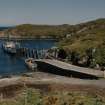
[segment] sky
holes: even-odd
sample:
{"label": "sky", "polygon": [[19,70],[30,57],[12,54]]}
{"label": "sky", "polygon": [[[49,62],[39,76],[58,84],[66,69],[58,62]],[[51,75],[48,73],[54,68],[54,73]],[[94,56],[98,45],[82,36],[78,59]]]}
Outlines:
{"label": "sky", "polygon": [[0,0],[0,26],[9,26],[21,24],[47,24],[51,25],[66,24],[76,24],[100,18],[105,18],[105,0]]}

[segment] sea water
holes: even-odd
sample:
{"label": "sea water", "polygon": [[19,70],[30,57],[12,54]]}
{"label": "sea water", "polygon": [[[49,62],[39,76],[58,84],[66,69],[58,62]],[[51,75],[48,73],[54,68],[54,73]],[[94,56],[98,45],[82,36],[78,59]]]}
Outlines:
{"label": "sea water", "polygon": [[[24,73],[29,71],[26,66],[23,58],[15,56],[13,56],[3,51],[2,46],[2,42],[3,44],[4,40],[0,40],[0,75],[15,74],[19,74]],[[24,47],[32,49],[48,49],[55,45],[56,41],[54,40],[49,40],[51,39],[44,40],[39,39],[35,40],[23,40],[17,41],[20,43],[21,47]]]}

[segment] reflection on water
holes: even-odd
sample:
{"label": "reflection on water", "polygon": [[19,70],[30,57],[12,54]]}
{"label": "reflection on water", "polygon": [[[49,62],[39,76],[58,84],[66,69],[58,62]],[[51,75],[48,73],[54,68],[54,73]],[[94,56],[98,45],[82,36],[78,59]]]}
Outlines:
{"label": "reflection on water", "polygon": [[[0,40],[0,75],[7,74],[14,74],[26,72],[28,71],[24,63],[24,60],[22,58],[14,56],[8,55],[10,54],[4,53],[4,51],[2,49],[2,42],[4,41]],[[19,41],[22,47],[32,48],[31,49],[33,48],[42,49],[47,49],[52,47],[53,45],[54,47],[55,41],[56,40],[21,40],[23,41]]]}

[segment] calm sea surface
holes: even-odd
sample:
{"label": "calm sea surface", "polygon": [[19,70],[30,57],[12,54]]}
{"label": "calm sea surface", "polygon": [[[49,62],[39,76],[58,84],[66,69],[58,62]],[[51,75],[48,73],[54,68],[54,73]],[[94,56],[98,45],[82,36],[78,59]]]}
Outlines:
{"label": "calm sea surface", "polygon": [[[2,43],[5,41],[1,40],[0,41],[0,75],[15,74],[19,74],[17,73],[21,74],[20,73],[28,72],[28,70],[24,62],[24,59],[20,57],[12,56],[4,52],[2,48]],[[23,41],[19,41],[22,47],[33,48],[42,49],[46,49],[50,48],[55,45],[56,41],[54,40],[21,40]]]}

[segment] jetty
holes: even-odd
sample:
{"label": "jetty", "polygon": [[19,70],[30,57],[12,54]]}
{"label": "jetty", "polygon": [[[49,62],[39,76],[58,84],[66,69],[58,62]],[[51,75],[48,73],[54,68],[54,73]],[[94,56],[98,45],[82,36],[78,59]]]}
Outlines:
{"label": "jetty", "polygon": [[35,60],[38,65],[39,69],[44,71],[45,72],[49,72],[62,75],[70,76],[82,78],[95,78],[104,77],[104,72],[99,70],[96,70],[88,68],[81,67],[75,66],[65,62],[54,59],[37,59]]}
{"label": "jetty", "polygon": [[[71,77],[84,78],[82,79],[87,78],[96,78],[96,79],[101,77],[101,78],[105,77],[105,72],[103,71],[92,69],[91,68],[79,67],[65,62],[61,61],[58,59],[49,56],[48,55],[46,59],[47,51],[48,50],[41,49],[43,50],[34,49],[24,48],[20,48],[17,54],[19,54],[20,57],[20,54],[22,58],[23,56],[26,60],[26,58],[31,58],[35,59],[36,64],[37,62],[38,68],[37,66],[38,70],[45,72],[53,73],[54,74],[66,76]],[[50,59],[47,59],[48,58]]]}

